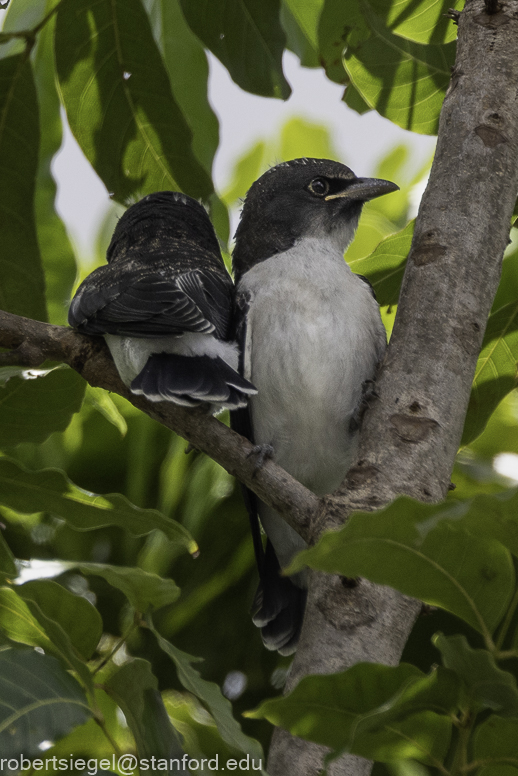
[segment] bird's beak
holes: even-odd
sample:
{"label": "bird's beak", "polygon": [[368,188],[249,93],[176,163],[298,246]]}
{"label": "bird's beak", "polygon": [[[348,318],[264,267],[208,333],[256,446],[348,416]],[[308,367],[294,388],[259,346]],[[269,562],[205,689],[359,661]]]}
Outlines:
{"label": "bird's beak", "polygon": [[326,201],[338,198],[345,198],[358,201],[368,201],[383,195],[399,190],[397,185],[387,180],[371,178],[357,178],[343,191],[325,197]]}

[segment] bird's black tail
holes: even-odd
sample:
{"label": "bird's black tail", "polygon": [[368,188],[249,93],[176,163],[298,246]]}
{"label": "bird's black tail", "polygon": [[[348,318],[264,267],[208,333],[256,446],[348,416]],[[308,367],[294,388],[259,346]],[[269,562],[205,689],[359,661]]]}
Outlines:
{"label": "bird's black tail", "polygon": [[296,585],[290,577],[282,576],[280,566],[271,542],[267,541],[262,567],[260,571],[260,583],[252,607],[252,617],[254,624],[261,628],[261,633],[264,645],[268,650],[276,650],[282,655],[289,655],[295,652],[298,644],[304,616],[307,594],[307,590]]}
{"label": "bird's black tail", "polygon": [[183,406],[194,407],[203,402],[215,404],[222,408],[234,409],[246,406],[249,395],[257,392],[254,386],[241,376],[220,357],[200,356],[189,356],[167,353],[151,354],[144,368],[131,383],[132,393],[142,394],[152,401],[171,401]]}

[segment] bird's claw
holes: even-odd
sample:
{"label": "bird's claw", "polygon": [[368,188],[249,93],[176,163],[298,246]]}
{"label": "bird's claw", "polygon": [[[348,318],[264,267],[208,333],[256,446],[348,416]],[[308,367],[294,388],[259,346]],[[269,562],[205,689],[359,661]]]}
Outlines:
{"label": "bird's claw", "polygon": [[359,429],[364,415],[367,410],[379,397],[379,396],[375,389],[375,380],[371,379],[367,379],[362,385],[362,396],[351,418],[349,426],[350,431],[353,432]]}
{"label": "bird's claw", "polygon": [[247,456],[249,458],[255,456],[256,460],[255,461],[254,474],[263,467],[265,461],[273,457],[274,452],[274,448],[269,444],[263,444],[261,445],[254,445],[254,446]]}

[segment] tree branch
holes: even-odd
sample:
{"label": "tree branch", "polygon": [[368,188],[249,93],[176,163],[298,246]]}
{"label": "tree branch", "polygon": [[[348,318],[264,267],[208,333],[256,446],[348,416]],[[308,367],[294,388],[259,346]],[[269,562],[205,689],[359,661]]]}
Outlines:
{"label": "tree branch", "polygon": [[261,468],[257,469],[251,443],[208,414],[203,408],[185,409],[168,402],[155,403],[134,394],[122,383],[103,339],[84,336],[67,327],[48,324],[0,311],[0,347],[10,348],[9,352],[0,353],[0,366],[8,364],[35,367],[49,360],[67,363],[91,385],[119,394],[152,418],[186,439],[195,447],[211,457],[258,495],[262,500],[284,516],[287,521],[307,541],[310,537],[310,526],[319,506],[319,499],[271,460],[267,460]]}
{"label": "tree branch", "polygon": [[[457,59],[442,110],[436,156],[417,219],[411,252],[407,263],[394,330],[376,390],[379,400],[364,419],[358,459],[339,492],[323,499],[314,533],[341,525],[352,510],[370,511],[386,504],[402,493],[424,501],[438,501],[445,497],[461,436],[475,368],[492,302],[498,286],[503,254],[508,242],[510,221],[518,190],[518,0],[501,0],[496,13],[481,0],[468,0],[459,21]],[[420,606],[392,590],[361,581],[355,589],[345,589],[337,576],[312,573],[307,611],[299,647],[287,685],[288,691],[308,673],[330,673],[345,669],[360,660],[397,664]],[[297,739],[282,730],[274,732],[267,770],[273,776],[296,773],[302,776],[315,776],[322,764],[323,748]],[[328,768],[329,776],[358,776],[369,773],[370,764],[356,757],[343,757]]]}

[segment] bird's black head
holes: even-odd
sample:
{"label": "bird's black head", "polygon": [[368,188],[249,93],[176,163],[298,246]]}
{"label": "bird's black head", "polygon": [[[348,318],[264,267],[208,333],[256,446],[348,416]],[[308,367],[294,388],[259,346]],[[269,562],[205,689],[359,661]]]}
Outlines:
{"label": "bird's black head", "polygon": [[301,158],[280,164],[267,171],[252,185],[246,197],[236,235],[236,245],[233,256],[234,270],[237,278],[257,263],[287,250],[302,238],[313,237],[324,240],[331,240],[344,251],[354,236],[363,204],[367,201],[398,189],[394,183],[379,179],[359,178],[347,167],[341,163],[325,159]]}
{"label": "bird's black head", "polygon": [[175,249],[180,241],[185,247],[190,244],[209,253],[215,254],[222,263],[218,241],[207,213],[202,205],[196,200],[180,192],[163,191],[150,194],[127,209],[118,222],[107,251],[107,261],[111,263],[139,255],[142,260],[148,257],[153,260],[160,254],[166,254],[168,250]]}

